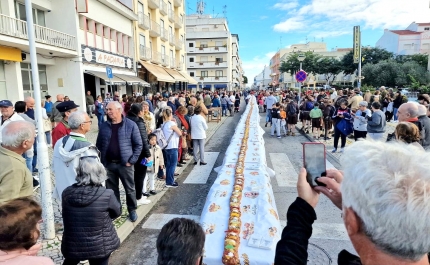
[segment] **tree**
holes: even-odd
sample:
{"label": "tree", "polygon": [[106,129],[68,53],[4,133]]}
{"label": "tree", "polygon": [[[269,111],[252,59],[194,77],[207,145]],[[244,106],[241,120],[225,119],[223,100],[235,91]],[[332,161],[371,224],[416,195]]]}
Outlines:
{"label": "tree", "polygon": [[[300,62],[298,59],[299,52],[294,52],[296,53],[290,53],[287,58],[287,59],[282,62],[280,67],[279,70],[281,73],[289,73],[293,75],[300,70]],[[308,73],[316,74],[318,73],[317,62],[322,56],[315,53],[311,51],[308,51],[303,53],[306,57],[302,63],[302,67],[304,71]]]}
{"label": "tree", "polygon": [[243,82],[244,84],[248,84],[248,80],[247,76],[242,76],[243,78]]}
{"label": "tree", "polygon": [[426,54],[416,54],[412,55],[399,55],[395,57],[396,61],[400,63],[413,62],[415,62],[426,69],[427,69],[428,65],[428,55]]}
{"label": "tree", "polygon": [[[394,58],[394,54],[384,49],[378,48],[369,47],[369,48],[365,47],[367,48],[362,48],[362,67],[363,67],[367,64],[376,64],[380,62],[380,61],[387,60]],[[358,68],[358,64],[353,62],[353,51],[351,51],[343,57],[341,61],[342,69],[345,74],[354,74],[355,72]]]}
{"label": "tree", "polygon": [[328,85],[329,83],[335,79],[338,74],[342,72],[342,66],[341,61],[335,58],[329,57],[324,57],[317,60],[316,65],[319,74],[324,74],[326,80]]}

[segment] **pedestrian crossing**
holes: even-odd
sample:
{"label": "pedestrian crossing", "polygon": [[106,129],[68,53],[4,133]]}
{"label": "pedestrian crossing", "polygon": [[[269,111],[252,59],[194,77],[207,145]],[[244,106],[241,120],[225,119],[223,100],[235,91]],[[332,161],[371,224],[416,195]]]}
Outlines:
{"label": "pedestrian crossing", "polygon": [[205,161],[208,165],[194,165],[194,167],[187,177],[184,182],[184,184],[206,184],[210,174],[211,173],[217,159],[219,155],[219,152],[205,152],[204,157],[205,157]]}

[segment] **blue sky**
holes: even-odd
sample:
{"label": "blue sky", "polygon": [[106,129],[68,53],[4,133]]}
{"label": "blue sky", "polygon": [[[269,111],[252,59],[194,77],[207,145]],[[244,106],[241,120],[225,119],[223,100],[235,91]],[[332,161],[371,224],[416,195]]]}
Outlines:
{"label": "blue sky", "polygon": [[[362,44],[374,46],[382,34],[385,28],[392,29],[403,29],[413,22],[430,22],[430,13],[429,0],[295,0],[206,0],[205,14],[213,14],[219,17],[223,16],[223,6],[227,5],[227,15],[230,31],[239,35],[240,41],[240,54],[246,75],[252,83],[253,77],[262,71],[265,64],[269,65],[269,60],[279,48],[308,41],[326,41],[328,49],[352,47],[352,36],[353,26],[360,25],[362,29]],[[185,0],[187,7],[187,14],[196,12],[196,0]]]}

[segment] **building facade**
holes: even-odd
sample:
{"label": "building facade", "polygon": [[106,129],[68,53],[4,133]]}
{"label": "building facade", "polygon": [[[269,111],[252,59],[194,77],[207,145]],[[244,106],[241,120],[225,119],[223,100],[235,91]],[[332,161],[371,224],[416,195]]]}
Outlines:
{"label": "building facade", "polygon": [[412,22],[406,29],[402,30],[393,30],[385,29],[383,34],[376,44],[376,47],[383,48],[397,55],[429,54],[430,54],[430,23],[418,23]]}
{"label": "building facade", "polygon": [[186,38],[187,70],[190,76],[194,78],[198,83],[198,87],[195,85],[188,85],[192,89],[202,89],[211,90],[222,89],[235,90],[240,89],[243,85],[243,70],[241,60],[239,54],[239,38],[237,34],[232,35],[229,29],[225,18],[213,18],[209,15],[191,15],[186,17]]}
{"label": "building facade", "polygon": [[264,90],[272,83],[271,73],[271,69],[269,66],[265,66],[262,72],[256,76],[254,77],[253,88]]}

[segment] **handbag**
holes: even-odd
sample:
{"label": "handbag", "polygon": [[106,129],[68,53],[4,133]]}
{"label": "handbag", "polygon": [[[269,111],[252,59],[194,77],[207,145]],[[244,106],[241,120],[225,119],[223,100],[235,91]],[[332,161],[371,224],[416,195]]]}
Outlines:
{"label": "handbag", "polygon": [[342,134],[347,135],[351,134],[353,131],[353,124],[350,122],[344,119],[340,119],[342,120],[338,122],[336,126],[336,128],[340,130]]}
{"label": "handbag", "polygon": [[44,132],[52,131],[52,124],[50,120],[48,119],[43,119],[43,124]]}

